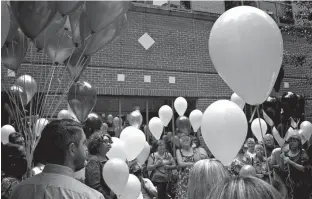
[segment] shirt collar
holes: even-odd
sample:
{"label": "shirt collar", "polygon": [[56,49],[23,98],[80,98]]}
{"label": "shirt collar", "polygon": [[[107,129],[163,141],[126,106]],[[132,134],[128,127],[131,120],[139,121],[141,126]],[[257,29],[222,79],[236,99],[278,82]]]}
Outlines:
{"label": "shirt collar", "polygon": [[74,176],[74,172],[71,168],[64,166],[53,164],[49,164],[45,165],[45,166],[43,170],[44,173],[52,173],[57,174],[64,175],[72,177]]}

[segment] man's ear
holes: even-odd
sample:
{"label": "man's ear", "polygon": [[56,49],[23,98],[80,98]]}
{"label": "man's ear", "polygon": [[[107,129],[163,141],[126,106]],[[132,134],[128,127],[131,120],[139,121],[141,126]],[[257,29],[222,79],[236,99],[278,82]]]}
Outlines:
{"label": "man's ear", "polygon": [[68,152],[70,156],[75,156],[76,150],[76,145],[73,143],[71,143],[68,148]]}

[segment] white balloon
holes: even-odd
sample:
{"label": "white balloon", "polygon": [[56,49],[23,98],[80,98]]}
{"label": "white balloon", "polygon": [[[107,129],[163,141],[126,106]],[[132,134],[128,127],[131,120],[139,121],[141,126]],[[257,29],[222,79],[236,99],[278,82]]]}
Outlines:
{"label": "white balloon", "polygon": [[244,108],[245,104],[244,100],[235,93],[233,93],[231,97],[231,101],[235,103],[242,109]]}
{"label": "white balloon", "polygon": [[4,145],[5,144],[9,143],[9,135],[14,132],[16,132],[16,131],[14,127],[10,125],[4,125],[1,129],[1,141]]}
{"label": "white balloon", "polygon": [[139,155],[137,156],[137,160],[139,164],[143,165],[149,156],[151,147],[150,146],[146,141],[143,149]]}
{"label": "white balloon", "polygon": [[163,125],[162,121],[157,117],[153,117],[149,122],[148,126],[150,131],[157,140],[159,140],[162,134],[164,126]]}
{"label": "white balloon", "polygon": [[201,121],[202,121],[203,114],[200,110],[196,109],[197,110],[194,110],[191,112],[189,117],[191,125],[192,125],[194,132],[197,132],[201,125]]}
{"label": "white balloon", "polygon": [[141,191],[140,194],[138,198],[136,199],[144,199]]}
{"label": "white balloon", "polygon": [[160,108],[158,113],[159,117],[161,120],[164,126],[167,126],[171,120],[173,116],[173,112],[170,106],[166,105],[165,105]]}
{"label": "white balloon", "polygon": [[300,136],[302,143],[302,144],[306,144],[304,143],[308,141],[304,135],[303,132],[304,132],[301,128],[298,132],[299,137]]}
{"label": "white balloon", "polygon": [[174,102],[174,106],[176,111],[179,115],[179,116],[183,116],[185,112],[187,109],[188,104],[187,103],[186,99],[182,97],[178,97]]}
{"label": "white balloon", "polygon": [[141,190],[141,184],[139,180],[135,175],[131,174],[130,173],[127,184],[124,190],[124,191],[121,196],[120,199],[137,199],[139,197]]}
{"label": "white balloon", "polygon": [[107,156],[109,159],[118,158],[125,161],[126,159],[125,145],[123,141],[118,138],[114,137],[112,137],[112,141],[113,143],[111,145],[111,149],[108,151]]}
{"label": "white balloon", "polygon": [[39,136],[40,136],[41,133],[44,128],[49,122],[48,120],[44,118],[41,118],[37,120],[35,124],[35,128],[34,131],[38,137]]}
{"label": "white balloon", "polygon": [[[259,122],[259,118],[255,118],[252,123],[251,126],[252,131],[256,138],[257,138],[258,142],[262,141],[263,140],[262,137],[263,136],[266,134],[267,130],[267,126],[266,122],[262,119],[260,117],[260,124]],[[261,134],[261,130],[262,128],[262,132]],[[261,127],[260,125],[261,122]]]}
{"label": "white balloon", "polygon": [[283,56],[283,41],[281,32],[275,21],[267,14],[263,11],[257,8],[248,6],[238,6],[227,11],[220,16],[214,24],[210,32],[209,43],[209,54],[215,68],[219,74],[229,87],[243,99],[247,103],[251,105],[258,105],[263,103],[269,96],[274,85],[281,67]]}
{"label": "white balloon", "polygon": [[109,187],[114,193],[119,195],[122,194],[127,184],[129,176],[129,169],[127,164],[123,160],[115,158],[109,160],[104,164],[103,171],[103,177],[106,183]]}
{"label": "white balloon", "polygon": [[143,149],[146,141],[144,133],[140,130],[134,127],[130,126],[126,128],[121,132],[120,138],[124,143],[125,145],[125,149],[127,160],[130,161],[134,160],[140,153]]}
{"label": "white balloon", "polygon": [[302,133],[304,136],[305,140],[309,140],[312,134],[312,124],[308,121],[303,121],[300,126],[300,129],[304,131]]}
{"label": "white balloon", "polygon": [[218,159],[226,166],[230,164],[237,154],[243,144],[245,139],[247,135],[248,126],[246,117],[243,111],[238,105],[233,102],[226,100],[220,100],[211,104],[206,110],[203,115],[201,128],[203,137],[205,142],[210,150],[214,156]]}

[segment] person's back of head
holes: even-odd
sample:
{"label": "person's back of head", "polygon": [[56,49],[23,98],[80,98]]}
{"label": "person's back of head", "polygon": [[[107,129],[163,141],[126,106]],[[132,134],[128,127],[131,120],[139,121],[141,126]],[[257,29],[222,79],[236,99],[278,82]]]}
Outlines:
{"label": "person's back of head", "polygon": [[[81,124],[73,120],[67,119],[61,120],[55,120],[46,125],[42,132],[41,138],[35,151],[35,159],[39,162],[46,164],[54,164],[66,166],[71,166],[73,169],[78,170],[83,168],[86,157],[86,153],[87,149],[86,144],[86,137],[83,131]],[[70,165],[64,165],[66,164],[72,164]]]}
{"label": "person's back of head", "polygon": [[2,170],[5,174],[6,176],[10,176],[19,179],[21,179],[24,174],[26,173],[27,169],[27,161],[25,152],[25,148],[23,146],[16,144],[9,143],[5,145],[4,144],[2,151]]}
{"label": "person's back of head", "polygon": [[241,177],[227,178],[223,180],[214,186],[206,198],[207,199],[284,199],[276,189],[266,182],[258,178],[249,176],[247,177]]}
{"label": "person's back of head", "polygon": [[188,199],[204,199],[207,195],[212,187],[213,187],[215,183],[217,183],[225,178],[229,177],[229,173],[228,172],[225,168],[220,161],[213,159],[205,159],[197,162],[196,162],[191,171],[189,176],[187,196]]}
{"label": "person's back of head", "polygon": [[25,145],[24,144],[24,138],[21,133],[15,132],[14,132],[10,134],[8,140],[9,138],[9,142],[13,144]]}

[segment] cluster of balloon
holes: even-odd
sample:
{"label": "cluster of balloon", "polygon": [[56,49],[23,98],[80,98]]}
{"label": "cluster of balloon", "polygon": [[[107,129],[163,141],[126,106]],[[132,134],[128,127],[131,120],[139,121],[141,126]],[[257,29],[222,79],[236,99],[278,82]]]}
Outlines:
{"label": "cluster of balloon", "polygon": [[158,112],[159,118],[164,126],[167,127],[173,116],[173,112],[170,106],[166,105],[163,105],[159,110]]}
{"label": "cluster of balloon", "polygon": [[179,115],[179,116],[183,116],[185,112],[187,109],[188,104],[187,103],[186,99],[182,97],[178,97],[174,102],[174,107],[176,111]]}
{"label": "cluster of balloon", "polygon": [[40,136],[42,131],[44,128],[49,122],[48,120],[44,118],[41,118],[37,120],[36,121],[33,132],[37,135],[35,136]]}
{"label": "cluster of balloon", "polygon": [[129,174],[129,177],[125,188],[123,192],[120,197],[120,199],[137,199],[139,197],[141,190],[141,185],[140,181],[135,175],[131,174]]}
{"label": "cluster of balloon", "polygon": [[309,140],[310,140],[310,139],[312,135],[312,126],[311,122],[307,121],[303,121],[300,126],[299,134],[302,140],[303,144]]}
{"label": "cluster of balloon", "polygon": [[136,128],[140,128],[142,124],[143,120],[143,118],[139,110],[135,110],[137,111],[133,111],[130,115],[129,120],[130,125]]}
{"label": "cluster of balloon", "polygon": [[15,85],[23,89],[23,90],[26,94],[27,98],[27,100],[26,104],[28,104],[31,100],[37,91],[37,84],[35,80],[32,76],[28,75],[22,75],[16,80]]}
{"label": "cluster of balloon", "polygon": [[182,133],[189,134],[191,129],[191,124],[189,119],[185,116],[179,116],[176,121],[176,125],[177,127]]}
{"label": "cluster of balloon", "polygon": [[231,101],[235,103],[242,109],[244,108],[245,104],[244,100],[235,93],[234,92],[231,96]]}
{"label": "cluster of balloon", "polygon": [[114,159],[109,159],[106,163],[103,168],[103,172],[102,172],[104,180],[111,190],[117,195],[121,195],[126,187],[127,185],[128,180],[129,176],[129,170],[128,166],[125,161],[117,158],[112,158]]}
{"label": "cluster of balloon", "polygon": [[73,112],[76,116],[79,121],[83,123],[87,118],[89,114],[93,109],[96,103],[97,96],[96,89],[87,82],[83,81],[78,81],[71,86],[68,93],[68,102]]}
{"label": "cluster of balloon", "polygon": [[60,119],[73,119],[73,116],[71,112],[67,110],[62,110],[58,113],[57,118]]}
{"label": "cluster of balloon", "polygon": [[[267,99],[273,87],[282,63],[283,53],[283,41],[280,29],[275,22],[270,16],[260,9],[248,6],[241,6],[230,9],[221,15],[214,24],[210,33],[209,42],[209,53],[214,66],[218,73],[231,89],[247,103],[251,105],[260,105]],[[250,26],[251,23],[258,25],[256,26]],[[223,59],[225,55],[228,59]],[[226,39],[231,37],[231,40]]]}
{"label": "cluster of balloon", "polygon": [[118,158],[124,161],[126,161],[127,157],[125,151],[126,151],[125,149],[125,145],[123,141],[116,137],[112,137],[112,142],[113,142],[111,146],[111,148],[107,154],[107,156],[109,159]]}
{"label": "cluster of balloon", "polygon": [[23,88],[19,86],[14,85],[10,87],[10,92],[13,96],[16,103],[22,103],[23,106],[27,104],[27,95]]}
{"label": "cluster of balloon", "polygon": [[90,55],[96,52],[115,39],[119,37],[126,26],[127,21],[127,17],[126,13],[131,5],[131,1],[109,1],[95,2],[73,1],[62,1],[58,2],[52,1],[42,1],[38,2],[34,1],[25,2],[17,1],[15,2],[2,2],[2,34],[2,38],[1,48],[6,41],[6,45],[1,50],[2,61],[5,66],[13,70],[17,70],[20,66],[27,50],[28,44],[26,37],[30,38],[34,43],[38,50],[44,49],[45,53],[52,59],[55,64],[63,64],[65,60],[70,74],[77,82],[80,76],[90,61]]}
{"label": "cluster of balloon", "polygon": [[28,41],[21,30],[17,30],[16,34],[15,35],[11,41],[7,41],[5,46],[2,47],[1,52],[1,60],[5,67],[15,71],[20,67],[23,60],[26,54],[28,47]]}
{"label": "cluster of balloon", "polygon": [[125,150],[126,156],[128,161],[131,161],[135,159],[142,151],[144,147],[146,141],[144,133],[139,129],[132,126],[128,126],[130,127],[127,127],[121,132],[120,139],[121,140],[124,142],[125,146]]}
{"label": "cluster of balloon", "polygon": [[149,122],[148,127],[153,136],[158,140],[159,140],[163,132],[164,126],[160,118],[156,117],[153,117]]}
{"label": "cluster of balloon", "polygon": [[267,133],[267,124],[263,119],[259,118],[255,118],[252,123],[251,125],[251,129],[256,138],[257,138],[258,142],[262,141],[263,140],[263,136]]}
{"label": "cluster of balloon", "polygon": [[238,105],[233,102],[226,100],[220,100],[211,104],[205,111],[203,115],[201,127],[202,134],[205,142],[214,156],[218,159],[225,165],[229,165],[235,157],[243,144],[245,139],[247,135],[248,125],[246,117],[243,111]]}
{"label": "cluster of balloon", "polygon": [[85,122],[86,126],[94,130],[100,130],[102,126],[103,122],[102,118],[97,114],[95,113],[91,113],[87,116],[87,120]]}
{"label": "cluster of balloon", "polygon": [[196,109],[197,110],[193,110],[190,114],[189,119],[191,124],[194,131],[194,132],[198,132],[198,131],[201,126],[201,125],[203,114],[200,110]]}
{"label": "cluster of balloon", "polygon": [[15,128],[13,126],[9,125],[5,125],[1,127],[1,141],[3,144],[7,144],[9,141],[9,135],[14,132],[16,132]]}
{"label": "cluster of balloon", "polygon": [[116,116],[113,120],[113,124],[115,127],[119,127],[120,125],[120,119],[117,117]]}

